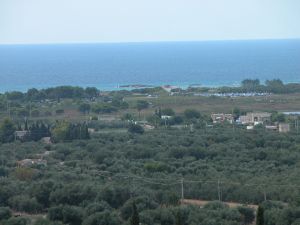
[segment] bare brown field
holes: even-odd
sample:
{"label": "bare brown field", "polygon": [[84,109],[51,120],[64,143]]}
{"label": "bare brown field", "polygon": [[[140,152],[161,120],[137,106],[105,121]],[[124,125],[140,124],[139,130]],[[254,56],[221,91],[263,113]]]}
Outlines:
{"label": "bare brown field", "polygon": [[[198,200],[192,199],[184,199],[180,201],[182,203],[180,204],[187,205],[194,205],[202,207],[206,205],[211,202],[213,201]],[[222,202],[227,205],[231,208],[235,208],[241,206],[245,206],[251,208],[255,210],[258,208],[258,205],[254,205],[252,204],[248,205],[235,202]]]}
{"label": "bare brown field", "polygon": [[[182,113],[185,109],[189,108],[193,108],[198,110],[203,113],[209,114],[213,112],[218,112],[231,113],[234,108],[239,108],[246,111],[281,111],[279,112],[288,111],[300,111],[300,94],[291,94],[287,95],[275,95],[260,97],[236,97],[232,98],[226,97],[213,97],[191,96],[162,96],[157,98],[137,97],[130,97],[125,100],[129,101],[132,105],[137,99],[143,99],[151,102],[153,107],[169,108],[173,108],[177,113]],[[153,112],[153,109],[149,108],[143,112],[147,115]]]}

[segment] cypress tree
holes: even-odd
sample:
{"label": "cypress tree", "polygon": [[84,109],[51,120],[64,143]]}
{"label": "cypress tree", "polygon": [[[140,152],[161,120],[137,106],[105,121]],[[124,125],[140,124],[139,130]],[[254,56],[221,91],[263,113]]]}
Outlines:
{"label": "cypress tree", "polygon": [[174,224],[179,225],[183,225],[182,217],[180,211],[178,211],[176,215],[176,223]]}
{"label": "cypress tree", "polygon": [[28,130],[30,131],[30,139],[34,141],[36,141],[37,137],[36,138],[36,133],[37,129],[35,123],[31,124],[31,125]]}
{"label": "cypress tree", "polygon": [[28,131],[28,122],[26,118],[25,122],[25,126],[24,130],[27,131]]}
{"label": "cypress tree", "polygon": [[162,114],[160,106],[158,112],[158,117],[161,118]]}
{"label": "cypress tree", "polygon": [[35,137],[36,135],[35,139],[36,137],[35,141],[37,141],[41,139],[42,138],[41,129],[41,124],[38,122],[36,122],[36,129],[35,133],[36,131]]}
{"label": "cypress tree", "polygon": [[90,135],[88,130],[88,126],[86,124],[85,127],[85,139],[90,139]]}
{"label": "cypress tree", "polygon": [[133,209],[131,218],[130,223],[130,225],[139,225],[139,216],[136,205],[137,204],[133,203],[133,208],[131,209]]}
{"label": "cypress tree", "polygon": [[257,225],[264,225],[264,211],[263,207],[259,206],[257,211],[256,224]]}
{"label": "cypress tree", "polygon": [[48,123],[47,130],[47,136],[51,136],[51,127]]}
{"label": "cypress tree", "polygon": [[48,132],[47,128],[44,123],[41,123],[40,130],[41,138],[44,137],[46,137]]}

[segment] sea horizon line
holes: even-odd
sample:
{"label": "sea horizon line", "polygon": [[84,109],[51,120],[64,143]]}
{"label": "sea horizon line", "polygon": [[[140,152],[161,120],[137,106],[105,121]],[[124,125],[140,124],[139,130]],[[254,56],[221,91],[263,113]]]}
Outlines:
{"label": "sea horizon line", "polygon": [[298,38],[270,38],[248,39],[214,39],[208,40],[210,39],[200,40],[172,40],[150,41],[113,41],[93,42],[94,41],[88,42],[75,42],[77,41],[71,42],[41,42],[33,43],[35,42],[25,43],[0,43],[0,46],[27,46],[48,45],[93,45],[97,44],[102,45],[112,45],[116,44],[116,45],[137,44],[166,44],[171,43],[169,44],[176,43],[201,43],[222,42],[252,42],[259,41],[257,42],[264,41],[300,41],[300,37],[296,37]]}

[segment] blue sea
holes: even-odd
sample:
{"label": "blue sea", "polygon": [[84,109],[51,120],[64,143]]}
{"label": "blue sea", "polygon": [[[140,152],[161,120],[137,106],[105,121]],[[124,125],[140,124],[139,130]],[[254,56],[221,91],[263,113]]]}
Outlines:
{"label": "blue sea", "polygon": [[0,92],[16,90],[25,91],[30,88],[43,88],[62,85],[87,86],[94,86],[104,90],[113,90],[122,85],[136,84],[155,85],[171,84],[183,87],[193,84],[200,84],[204,86],[238,85],[244,78],[258,78],[262,81],[269,79],[278,78],[286,82],[300,82],[300,40],[260,40],[258,41],[218,41],[196,42],[177,42],[141,43],[95,44],[17,45],[0,45]]}

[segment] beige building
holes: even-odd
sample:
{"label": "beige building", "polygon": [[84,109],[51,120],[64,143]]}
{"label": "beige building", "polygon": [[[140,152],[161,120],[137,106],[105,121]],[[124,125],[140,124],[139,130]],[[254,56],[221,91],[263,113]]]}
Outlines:
{"label": "beige building", "polygon": [[26,136],[28,136],[30,133],[30,131],[25,131],[27,130],[23,131],[22,130],[20,131],[15,131],[15,139],[18,140],[25,140]]}
{"label": "beige building", "polygon": [[241,122],[239,123],[246,124],[263,123],[269,121],[270,121],[271,117],[271,113],[263,112],[250,112],[252,113],[247,113],[247,115],[243,116],[240,116],[239,120]]}
{"label": "beige building", "polygon": [[211,114],[211,117],[213,121],[213,123],[221,123],[227,121],[231,123],[233,123],[233,115],[231,114],[217,113],[219,114]]}
{"label": "beige building", "polygon": [[286,123],[279,123],[278,128],[279,128],[279,132],[281,133],[285,133],[290,132],[290,124]]}

